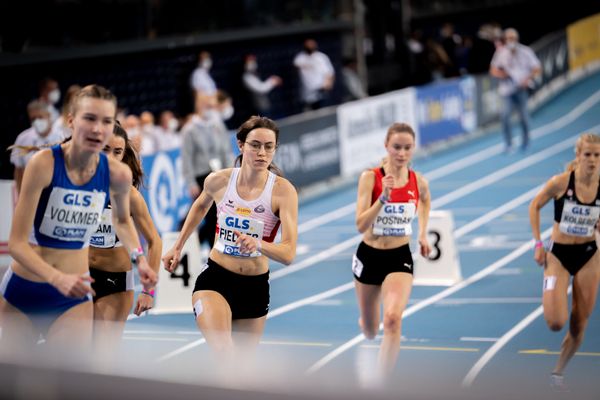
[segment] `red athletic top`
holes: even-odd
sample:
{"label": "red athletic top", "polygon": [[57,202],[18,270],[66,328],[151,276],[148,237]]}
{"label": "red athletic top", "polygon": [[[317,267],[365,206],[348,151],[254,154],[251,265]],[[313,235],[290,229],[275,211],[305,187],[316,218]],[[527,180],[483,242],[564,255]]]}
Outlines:
{"label": "red athletic top", "polygon": [[[409,178],[407,184],[399,188],[392,188],[389,202],[398,203],[414,203],[416,208],[418,206],[419,194],[416,174],[411,170],[409,170]],[[374,168],[373,171],[376,177],[372,193],[372,204],[377,201],[382,192],[382,180],[385,175],[384,169],[381,167],[379,168]]]}

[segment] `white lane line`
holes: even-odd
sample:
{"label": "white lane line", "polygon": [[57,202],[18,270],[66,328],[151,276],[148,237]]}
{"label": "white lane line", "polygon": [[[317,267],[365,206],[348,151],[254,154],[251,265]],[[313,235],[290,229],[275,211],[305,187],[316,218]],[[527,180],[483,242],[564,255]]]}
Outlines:
{"label": "white lane line", "polygon": [[466,305],[489,304],[530,304],[535,303],[539,304],[541,298],[537,297],[497,297],[495,298],[458,298],[446,299],[441,301],[436,304],[441,305]]}
{"label": "white lane line", "polygon": [[[500,143],[489,147],[469,156],[467,156],[426,173],[423,175],[430,181],[435,180],[482,161],[487,161],[490,157],[501,153],[504,148],[504,144]],[[600,101],[600,91],[597,91],[569,112],[561,117],[547,124],[531,130],[531,139],[537,139],[554,132],[566,126],[574,121],[590,109]],[[347,205],[307,221],[299,225],[298,229],[298,233],[304,233],[331,221],[345,216],[355,211],[356,202]]]}
{"label": "white lane line", "polygon": [[186,342],[189,340],[184,338],[161,337],[136,336],[122,336],[123,340],[142,340],[155,341],[176,342]]}
{"label": "white lane line", "polygon": [[316,217],[303,223],[298,226],[298,234],[301,234],[332,221],[343,217],[350,214],[355,211],[356,202],[352,203]]}
{"label": "white lane line", "polygon": [[[477,223],[469,223],[455,231],[455,238],[462,236],[490,221],[492,216],[497,217],[501,215],[497,210],[501,210],[507,212],[532,198],[539,186],[529,191],[506,203],[498,209],[492,211],[476,219]],[[278,308],[270,312],[267,318],[277,316],[285,312],[288,312],[305,305],[310,304],[309,299],[314,302],[322,300],[353,288],[354,284],[353,281],[310,297],[296,301]],[[161,362],[176,356],[201,344],[205,343],[205,339],[201,339],[165,355],[157,359],[156,362]]]}
{"label": "white lane line", "polygon": [[356,235],[346,240],[301,261],[273,272],[270,275],[270,280],[272,281],[306,268],[316,264],[357,245],[362,239],[362,235]]}
{"label": "white lane line", "polygon": [[351,282],[345,284],[318,294],[299,300],[277,308],[267,314],[267,318],[272,318],[309,304],[317,302],[344,292],[353,288],[355,283]]}
{"label": "white lane line", "polygon": [[157,330],[135,330],[126,330],[122,333],[125,335],[182,335],[198,335],[201,334],[197,331],[179,331]]}
{"label": "white lane line", "polygon": [[187,345],[173,351],[162,356],[158,358],[153,362],[158,363],[165,361],[185,352],[202,344],[206,342],[206,339],[202,338],[202,339],[197,340],[188,344]]}
{"label": "white lane line", "polygon": [[[521,245],[518,249],[510,253],[478,272],[466,279],[406,309],[401,318],[404,319],[421,310],[482,279],[496,270],[511,262],[533,248],[534,240],[529,240]],[[340,355],[365,339],[364,334],[360,334],[332,351],[312,365],[305,373],[309,374],[316,372]],[[550,236],[552,228],[548,228],[542,235],[543,240]],[[380,323],[379,330],[384,329]]]}
{"label": "white lane line", "polygon": [[[578,135],[569,138],[550,147],[495,172],[485,177],[464,186],[433,201],[432,200],[431,209],[437,209],[451,202],[461,198],[479,189],[480,189],[536,163],[552,156],[574,145]],[[272,281],[311,266],[332,256],[355,246],[362,240],[362,235],[359,234],[336,245],[301,261],[273,272],[270,276],[270,280]],[[479,224],[483,221],[493,219],[493,215],[499,215],[507,209],[514,208],[512,203],[506,204],[498,208],[501,211],[489,213],[475,220],[458,230],[462,235],[471,230],[471,227]],[[513,199],[513,202],[519,202],[528,196],[533,197],[540,186],[538,186],[530,191],[522,195],[522,198]]]}
{"label": "white lane line", "polygon": [[483,178],[479,179],[441,197],[436,201],[432,201],[432,210],[458,199],[477,190],[496,182],[513,174],[522,171],[528,167],[546,159],[573,146],[579,135],[574,135],[554,145],[516,162],[489,175]]}
{"label": "white lane line", "polygon": [[459,238],[476,228],[492,220],[497,218],[505,213],[530,200],[545,186],[543,184],[537,186],[495,209],[492,211],[485,214],[466,224],[455,230],[455,238]]}
{"label": "white lane line", "polygon": [[[354,283],[350,282],[337,287],[315,295],[290,303],[281,307],[279,307],[268,313],[267,319],[273,318],[309,304],[320,301],[329,297],[331,297],[349,290],[354,287]],[[203,338],[198,340],[164,355],[156,359],[155,362],[159,363],[165,361],[193,348],[205,343],[205,339]]]}
{"label": "white lane line", "polygon": [[[470,387],[480,372],[491,359],[514,337],[524,329],[532,322],[540,316],[543,312],[543,306],[539,306],[500,338],[497,342],[492,345],[472,367],[463,380],[462,385],[464,387]],[[570,286],[567,293],[571,293],[571,288]]]}

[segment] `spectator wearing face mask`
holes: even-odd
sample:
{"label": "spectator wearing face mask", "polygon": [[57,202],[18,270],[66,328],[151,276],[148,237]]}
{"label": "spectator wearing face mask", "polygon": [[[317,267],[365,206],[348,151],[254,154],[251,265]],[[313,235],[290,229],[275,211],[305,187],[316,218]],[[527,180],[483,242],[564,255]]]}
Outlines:
{"label": "spectator wearing face mask", "polygon": [[230,121],[234,114],[235,110],[233,104],[233,100],[231,96],[225,91],[219,88],[216,93],[217,106],[216,109],[223,123],[227,126],[227,121]]}
{"label": "spectator wearing face mask", "polygon": [[332,90],[335,78],[335,72],[331,62],[328,56],[318,50],[317,42],[312,39],[307,39],[304,43],[304,49],[294,57],[293,65],[299,70],[301,99],[305,111],[318,109],[322,107],[327,99],[329,92]]}
{"label": "spectator wearing face mask", "polygon": [[198,58],[198,64],[192,73],[190,80],[190,82],[193,97],[197,100],[200,94],[212,95],[216,94],[217,87],[215,82],[210,73],[213,64],[210,52],[206,51],[200,51]]}
{"label": "spectator wearing face mask", "polygon": [[[210,173],[231,165],[233,160],[233,154],[228,133],[218,109],[217,99],[215,95],[200,94],[196,101],[196,112],[182,129],[182,142],[181,151],[183,176],[188,187],[190,197],[194,200],[199,196],[203,189],[205,179]],[[199,239],[201,244],[205,243],[210,247],[214,242],[216,226],[216,209],[213,203],[199,231]]]}
{"label": "spectator wearing face mask", "polygon": [[39,96],[38,100],[44,104],[45,104],[50,114],[51,124],[59,118],[60,114],[58,110],[55,105],[59,102],[61,95],[60,89],[57,81],[51,78],[45,78],[39,82]]}
{"label": "spectator wearing face mask", "polygon": [[25,167],[35,152],[23,150],[30,147],[41,148],[62,142],[63,138],[62,134],[57,132],[52,132],[50,118],[50,113],[46,104],[38,100],[32,100],[27,107],[27,111],[31,126],[18,135],[12,149],[10,160],[14,167],[14,178],[18,192],[20,191],[21,183]]}
{"label": "spectator wearing face mask", "polygon": [[501,117],[506,146],[505,153],[512,153],[511,115],[514,108],[519,115],[522,129],[522,140],[521,147],[523,151],[527,150],[529,143],[529,116],[527,107],[528,89],[533,86],[535,77],[541,73],[541,63],[531,48],[519,43],[519,34],[514,28],[508,28],[504,32],[505,45],[497,49],[492,59],[490,67],[490,74],[499,80],[498,92],[503,99],[504,105]]}
{"label": "spectator wearing face mask", "polygon": [[157,134],[154,116],[151,111],[143,111],[140,115],[140,131],[141,135],[140,150],[139,152],[141,156],[153,154],[157,151]]}
{"label": "spectator wearing face mask", "polygon": [[159,117],[159,124],[156,129],[157,134],[156,137],[157,151],[167,151],[180,148],[181,146],[181,137],[178,132],[179,122],[171,110],[164,110]]}
{"label": "spectator wearing face mask", "polygon": [[257,60],[255,54],[247,54],[244,60],[244,69],[242,77],[243,85],[250,97],[250,115],[258,115],[270,117],[271,106],[271,102],[268,95],[275,87],[282,85],[282,80],[279,76],[273,75],[270,76],[264,80],[262,80],[259,74]]}

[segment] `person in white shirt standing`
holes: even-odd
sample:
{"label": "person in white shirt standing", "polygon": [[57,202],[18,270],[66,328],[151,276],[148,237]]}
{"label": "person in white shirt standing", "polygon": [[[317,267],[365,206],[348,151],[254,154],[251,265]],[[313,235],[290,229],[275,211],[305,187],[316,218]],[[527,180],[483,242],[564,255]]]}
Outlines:
{"label": "person in white shirt standing", "polygon": [[242,77],[243,85],[250,95],[251,99],[251,114],[255,115],[259,114],[265,116],[270,116],[271,106],[271,102],[268,96],[271,91],[276,87],[282,85],[282,79],[276,75],[271,75],[263,81],[260,77],[258,71],[257,57],[253,54],[246,54],[244,61],[244,71]]}
{"label": "person in white shirt standing", "polygon": [[327,94],[332,90],[335,78],[335,71],[331,62],[328,56],[318,50],[317,42],[313,39],[307,39],[304,43],[304,49],[296,55],[293,64],[298,70],[300,75],[301,91],[301,97],[305,111],[310,110],[315,110],[322,107]]}
{"label": "person in white shirt standing", "polygon": [[212,67],[212,59],[211,54],[207,51],[200,51],[198,58],[198,65],[192,73],[190,80],[190,84],[193,91],[194,98],[197,98],[198,94],[212,95],[216,94],[217,85],[210,74],[210,70]]}
{"label": "person in white shirt standing", "polygon": [[531,48],[519,43],[519,33],[513,28],[507,28],[504,32],[505,45],[497,49],[492,59],[490,67],[490,74],[500,80],[498,91],[504,100],[504,107],[501,118],[506,144],[506,153],[512,152],[512,138],[510,120],[513,107],[515,107],[519,115],[522,128],[523,139],[521,147],[524,152],[529,146],[529,117],[527,107],[528,91],[533,85],[533,80],[541,71],[541,63]]}
{"label": "person in white shirt standing", "polygon": [[32,100],[27,107],[27,112],[32,126],[25,130],[18,135],[12,149],[10,161],[14,166],[14,178],[16,185],[17,193],[20,191],[21,183],[25,167],[35,152],[33,151],[22,151],[22,149],[32,147],[39,148],[62,142],[64,138],[61,132],[52,131],[51,115],[46,104],[38,100]]}

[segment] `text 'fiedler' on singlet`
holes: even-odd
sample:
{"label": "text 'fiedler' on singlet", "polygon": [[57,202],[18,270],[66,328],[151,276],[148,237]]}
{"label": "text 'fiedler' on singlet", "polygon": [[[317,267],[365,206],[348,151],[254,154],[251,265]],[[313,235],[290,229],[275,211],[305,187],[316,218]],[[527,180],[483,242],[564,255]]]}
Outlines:
{"label": "text 'fiedler' on singlet", "polygon": [[277,176],[270,171],[265,186],[260,196],[252,201],[244,200],[238,195],[236,186],[240,168],[233,168],[226,191],[222,199],[217,205],[217,224],[215,250],[226,254],[241,257],[257,257],[261,255],[259,251],[249,254],[240,253],[239,247],[235,242],[237,238],[235,231],[271,242],[275,239],[281,221],[273,212],[271,206],[273,187]]}
{"label": "text 'fiedler' on singlet", "polygon": [[[382,206],[373,224],[373,234],[381,236],[408,236],[412,234],[412,221],[415,217],[419,196],[418,186],[416,174],[412,170],[408,170],[408,181],[403,187],[397,188],[392,188],[388,202]],[[382,182],[385,172],[383,168],[374,168],[375,180],[372,193],[372,204],[376,202],[383,191]]]}
{"label": "text 'fiedler' on singlet", "polygon": [[589,237],[593,236],[596,225],[600,217],[600,183],[599,185],[595,200],[587,204],[582,202],[577,198],[575,190],[575,174],[573,170],[570,175],[567,190],[564,195],[559,198],[554,200],[554,219],[559,225],[560,232],[569,235],[583,237]]}
{"label": "text 'fiedler' on singlet", "polygon": [[43,189],[39,201],[34,220],[34,226],[30,236],[30,242],[44,247],[70,249],[80,249],[88,246],[90,237],[97,229],[103,210],[107,204],[110,184],[110,175],[107,156],[103,153],[99,153],[99,160],[94,176],[86,183],[82,185],[76,185],[72,183],[67,174],[64,156],[60,144],[51,148],[54,159],[54,168],[52,180],[49,186]]}
{"label": "text 'fiedler' on singlet", "polygon": [[90,246],[97,248],[112,248],[121,247],[124,245],[119,240],[112,222],[112,211],[111,204],[108,203],[101,216],[100,222],[96,230],[90,239]]}

